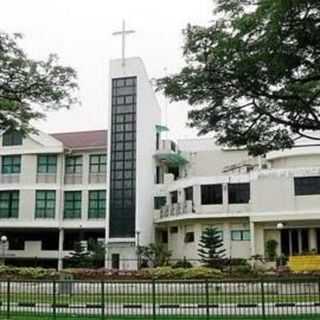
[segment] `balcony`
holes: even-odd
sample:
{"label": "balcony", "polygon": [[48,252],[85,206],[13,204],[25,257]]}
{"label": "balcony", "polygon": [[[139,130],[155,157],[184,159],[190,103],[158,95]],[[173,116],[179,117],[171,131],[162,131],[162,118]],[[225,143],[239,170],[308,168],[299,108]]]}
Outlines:
{"label": "balcony", "polygon": [[1,174],[0,177],[0,184],[16,184],[20,182],[20,174]]}
{"label": "balcony", "polygon": [[192,200],[181,203],[177,203],[163,206],[160,210],[160,218],[164,218],[177,216],[187,214],[193,213],[194,212],[193,201],[190,201]]}
{"label": "balcony", "polygon": [[106,182],[106,173],[90,173],[89,178],[89,183],[92,184],[105,184]]}
{"label": "balcony", "polygon": [[38,183],[55,184],[57,179],[56,178],[56,173],[50,174],[51,173],[44,174],[40,173],[42,174],[37,174],[36,181]]}
{"label": "balcony", "polygon": [[154,156],[157,160],[167,164],[169,168],[170,167],[178,167],[184,165],[188,163],[188,161],[184,155],[178,150],[176,145],[173,141],[169,140],[162,140],[157,151],[156,152],[155,156]]}
{"label": "balcony", "polygon": [[66,174],[65,176],[64,183],[67,184],[82,184],[82,174],[80,173],[78,174]]}

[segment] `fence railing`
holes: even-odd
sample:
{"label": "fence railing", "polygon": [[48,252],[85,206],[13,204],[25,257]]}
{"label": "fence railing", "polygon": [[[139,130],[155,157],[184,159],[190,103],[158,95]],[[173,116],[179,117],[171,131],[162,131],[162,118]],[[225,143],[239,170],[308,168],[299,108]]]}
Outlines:
{"label": "fence railing", "polygon": [[106,282],[80,281],[0,281],[0,319],[7,319],[140,319],[224,319],[320,319],[320,279],[305,279],[301,280],[233,281],[213,281],[209,280],[189,281],[165,281],[161,280],[139,281],[110,281]]}

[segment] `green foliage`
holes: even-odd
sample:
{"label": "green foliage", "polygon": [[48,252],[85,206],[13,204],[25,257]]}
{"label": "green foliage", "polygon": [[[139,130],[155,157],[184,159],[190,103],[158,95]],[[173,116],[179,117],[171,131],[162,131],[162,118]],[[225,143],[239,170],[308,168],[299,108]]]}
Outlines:
{"label": "green foliage", "polygon": [[177,74],[158,80],[158,88],[174,101],[186,100],[191,105],[195,107],[189,114],[190,126],[198,128],[200,134],[205,134],[212,131],[216,132],[217,142],[223,145],[238,147],[246,146],[252,155],[264,154],[269,151],[292,147],[295,138],[308,136],[318,140],[313,133],[320,129],[320,6],[320,1],[300,0],[285,1],[275,0],[218,0],[218,6],[212,24],[206,27],[188,25],[184,31],[185,41],[183,54],[187,65]]}
{"label": "green foliage", "polygon": [[156,268],[152,268],[144,269],[143,272],[145,278],[164,279],[170,279],[174,280],[183,279],[210,279],[221,278],[222,274],[221,271],[213,268],[200,267],[188,268],[183,268],[161,267]]}
{"label": "green foliage", "polygon": [[191,268],[193,267],[191,263],[186,259],[186,258],[185,256],[182,260],[178,260],[173,267],[174,268]]}
{"label": "green foliage", "polygon": [[57,55],[50,55],[46,61],[31,60],[18,44],[18,40],[22,37],[18,34],[10,35],[0,31],[0,130],[13,129],[17,129],[24,133],[34,131],[29,121],[45,118],[44,111],[52,109],[58,109],[64,107],[68,108],[73,104],[78,103],[77,92],[76,73],[72,68],[59,65]]}
{"label": "green foliage", "polygon": [[54,269],[49,269],[37,267],[38,268],[23,267],[17,268],[19,267],[13,267],[4,265],[0,265],[0,279],[30,280],[31,279],[37,280],[42,279],[57,279],[58,277],[58,272]]}
{"label": "green foliage", "polygon": [[137,254],[142,260],[146,260],[147,264],[151,264],[152,268],[153,267],[165,266],[169,264],[169,260],[171,256],[171,252],[167,250],[167,249],[164,245],[160,244],[149,244],[149,246],[140,246],[137,250]]}
{"label": "green foliage", "polygon": [[225,256],[225,249],[223,249],[223,241],[221,237],[221,233],[215,228],[207,228],[202,234],[200,239],[198,253],[200,257],[202,262],[206,265],[212,268],[221,267],[221,263]]}
{"label": "green foliage", "polygon": [[277,254],[276,250],[278,246],[278,242],[276,240],[272,239],[271,239],[266,242],[266,250],[267,256],[270,261],[275,261]]}
{"label": "green foliage", "polygon": [[79,242],[75,243],[74,251],[72,251],[69,257],[66,262],[68,267],[75,268],[96,268],[103,267],[104,263],[105,253],[105,245],[102,243],[89,238],[88,243],[88,248],[86,248]]}

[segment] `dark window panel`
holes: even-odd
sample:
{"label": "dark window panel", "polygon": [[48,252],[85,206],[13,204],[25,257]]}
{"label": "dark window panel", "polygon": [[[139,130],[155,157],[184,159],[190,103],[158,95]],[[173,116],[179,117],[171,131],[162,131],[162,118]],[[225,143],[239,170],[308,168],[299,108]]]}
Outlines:
{"label": "dark window panel", "polygon": [[229,203],[232,204],[236,204],[249,203],[250,197],[250,183],[235,183],[233,184],[228,184],[228,191]]}
{"label": "dark window panel", "polygon": [[202,205],[212,205],[221,204],[223,203],[223,199],[222,184],[213,184],[211,185],[201,185],[201,201]]}

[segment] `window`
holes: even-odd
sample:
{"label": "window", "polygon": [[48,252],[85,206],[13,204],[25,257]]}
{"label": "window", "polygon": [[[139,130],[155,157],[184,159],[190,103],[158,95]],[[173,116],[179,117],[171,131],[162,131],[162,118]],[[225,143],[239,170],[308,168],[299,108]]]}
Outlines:
{"label": "window", "polygon": [[95,155],[90,155],[90,173],[105,173],[106,171],[106,164],[107,166],[106,159],[106,154],[97,154]]}
{"label": "window", "polygon": [[201,185],[201,203],[202,205],[221,204],[223,203],[222,186],[222,184],[213,184],[209,185]]}
{"label": "window", "polygon": [[21,132],[17,131],[13,130],[15,131],[9,131],[3,134],[2,139],[2,145],[5,146],[11,146],[22,145],[22,143],[23,137]]}
{"label": "window", "polygon": [[67,156],[66,159],[65,170],[66,168],[66,174],[78,174],[82,173],[82,156]]}
{"label": "window", "polygon": [[185,235],[185,237],[184,242],[187,243],[194,242],[194,232],[187,232]]}
{"label": "window", "polygon": [[232,184],[228,184],[228,190],[229,202],[230,204],[234,204],[249,203],[250,197],[250,184],[248,183],[236,183]]}
{"label": "window", "polygon": [[160,134],[158,131],[156,134],[156,150],[159,150],[160,146]]}
{"label": "window", "polygon": [[320,194],[320,176],[314,176],[312,177],[295,177],[294,180],[295,194],[296,196],[303,195],[311,195]]}
{"label": "window", "polygon": [[168,232],[166,231],[161,231],[161,242],[167,244],[168,242]]}
{"label": "window", "polygon": [[3,156],[2,159],[2,173],[5,174],[16,174],[20,173],[21,169],[21,156],[19,155],[12,155],[8,156]]}
{"label": "window", "polygon": [[37,164],[37,172],[40,174],[55,174],[57,169],[57,155],[38,155]]}
{"label": "window", "polygon": [[118,78],[112,80],[112,90],[111,145],[111,156],[110,199],[109,203],[110,209],[110,228],[109,233],[111,238],[124,237],[135,237],[135,220],[136,210],[135,206],[136,184],[136,103],[137,80],[135,76],[128,78]]}
{"label": "window", "polygon": [[250,230],[235,230],[231,231],[231,237],[232,241],[250,241],[251,237],[250,236]]}
{"label": "window", "polygon": [[178,233],[178,227],[177,226],[174,226],[170,227],[170,233],[175,234],[173,233]]}
{"label": "window", "polygon": [[106,206],[106,191],[104,190],[98,190],[96,191],[89,191],[89,199],[88,214],[88,218],[90,219],[94,219],[105,218]]}
{"label": "window", "polygon": [[166,205],[166,197],[154,197],[154,209],[157,210],[162,209],[160,208]]}
{"label": "window", "polygon": [[174,192],[170,192],[171,204],[174,204],[178,202],[178,192],[176,191],[172,191]]}
{"label": "window", "polygon": [[54,218],[55,216],[55,211],[56,195],[56,191],[52,190],[50,190],[38,191],[40,190],[36,191],[36,202],[35,217],[38,218]]}
{"label": "window", "polygon": [[160,184],[161,182],[161,170],[160,166],[156,166],[156,184]]}
{"label": "window", "polygon": [[1,191],[0,194],[0,218],[18,218],[19,204],[19,191]]}
{"label": "window", "polygon": [[64,219],[80,219],[81,217],[81,191],[66,191],[64,194]]}
{"label": "window", "polygon": [[185,201],[193,201],[193,188],[192,186],[184,189]]}

